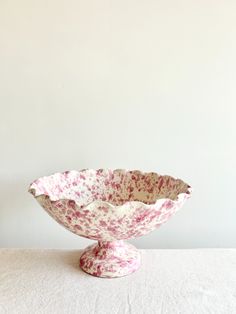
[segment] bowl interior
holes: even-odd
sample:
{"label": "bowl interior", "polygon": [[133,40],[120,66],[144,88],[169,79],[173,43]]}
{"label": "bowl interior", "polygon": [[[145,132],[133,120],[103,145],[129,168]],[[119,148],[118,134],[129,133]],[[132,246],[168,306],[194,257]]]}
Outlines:
{"label": "bowl interior", "polygon": [[139,201],[149,205],[155,203],[157,199],[167,198],[175,201],[180,193],[188,193],[189,186],[183,181],[166,175],[162,176],[152,172],[150,173],[143,173],[139,171],[111,170],[102,169],[96,170],[87,169],[89,170],[75,171],[68,171],[41,178],[33,182],[30,187],[30,190],[34,191],[34,195],[36,196],[44,194],[48,195],[52,201],[63,199],[69,199],[74,201],[79,205],[86,205],[94,201],[103,201],[108,202],[116,206],[120,206],[128,201]]}

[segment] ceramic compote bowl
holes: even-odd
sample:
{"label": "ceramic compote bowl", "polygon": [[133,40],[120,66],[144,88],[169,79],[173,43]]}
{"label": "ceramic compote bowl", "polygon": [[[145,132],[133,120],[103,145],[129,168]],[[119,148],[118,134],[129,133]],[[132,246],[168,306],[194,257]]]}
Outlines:
{"label": "ceramic compote bowl", "polygon": [[119,277],[132,273],[140,267],[140,253],[133,245],[124,243],[124,240],[142,236],[157,228],[164,223],[182,206],[186,199],[190,197],[192,190],[190,186],[181,180],[166,175],[162,176],[154,172],[146,173],[138,171],[100,169],[98,170],[87,169],[79,171],[69,171],[39,178],[30,185],[29,190],[44,209],[60,224],[77,235],[98,241],[98,242],[86,248],[80,259],[80,267],[87,273],[100,277]]}

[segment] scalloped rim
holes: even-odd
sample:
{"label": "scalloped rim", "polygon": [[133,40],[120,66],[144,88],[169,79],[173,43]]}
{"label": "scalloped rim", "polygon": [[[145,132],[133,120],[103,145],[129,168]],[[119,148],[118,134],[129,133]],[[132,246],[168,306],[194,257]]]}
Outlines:
{"label": "scalloped rim", "polygon": [[44,196],[44,197],[49,199],[51,203],[57,202],[59,201],[63,202],[64,201],[72,201],[78,206],[80,206],[75,200],[67,198],[62,199],[54,200],[51,199],[50,195],[42,193],[38,195],[36,189],[31,186],[35,184],[37,180],[55,176],[55,175],[74,172],[78,173],[82,173],[86,171],[92,170],[93,171],[110,171],[114,172],[117,171],[125,173],[137,173],[143,175],[147,175],[154,174],[158,176],[162,176],[162,177],[166,176],[170,177],[175,180],[180,180],[185,184],[187,185],[187,191],[184,193],[179,193],[176,198],[177,199],[173,200],[169,198],[161,198],[156,200],[155,203],[149,204],[139,201],[128,201],[120,205],[113,205],[113,204],[106,201],[93,201],[89,203],[82,205],[87,208],[90,204],[97,205],[95,204],[103,205],[107,205],[112,208],[119,208],[124,206],[131,205],[131,206],[140,204],[142,206],[149,207],[156,206],[160,201],[164,202],[165,201],[169,201],[174,203],[178,203],[185,198],[189,198],[193,192],[193,188],[181,179],[178,178],[173,176],[167,175],[162,175],[156,172],[148,172],[137,170],[118,169],[102,168],[97,169],[85,168],[86,169],[76,170],[72,170],[61,172],[57,172],[51,175],[41,177],[33,181],[30,185],[28,191],[30,193],[36,198]]}

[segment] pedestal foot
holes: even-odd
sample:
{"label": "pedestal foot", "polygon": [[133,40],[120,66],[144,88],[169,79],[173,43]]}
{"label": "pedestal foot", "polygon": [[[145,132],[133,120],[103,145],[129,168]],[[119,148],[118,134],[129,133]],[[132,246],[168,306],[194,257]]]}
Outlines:
{"label": "pedestal foot", "polygon": [[117,277],[121,277],[132,273],[138,269],[140,265],[140,254],[138,250],[132,245],[121,241],[115,241],[111,242],[107,241],[102,241],[97,244],[91,245],[85,249],[80,259],[80,266],[83,271],[92,275],[99,277],[112,278]]}

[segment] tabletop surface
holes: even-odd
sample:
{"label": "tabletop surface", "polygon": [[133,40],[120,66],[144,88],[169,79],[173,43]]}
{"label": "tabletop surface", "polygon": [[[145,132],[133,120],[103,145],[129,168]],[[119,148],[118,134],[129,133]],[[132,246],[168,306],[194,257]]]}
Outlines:
{"label": "tabletop surface", "polygon": [[236,314],[236,249],[202,249],[180,250],[141,250],[142,258],[142,266],[136,273],[122,278],[108,279],[94,277],[82,272],[77,264],[82,251],[78,250],[49,250],[19,249],[0,249],[0,313],[20,314],[37,313],[70,314],[74,313],[85,314],[143,314],[183,314],[202,314],[207,313],[218,314]]}

